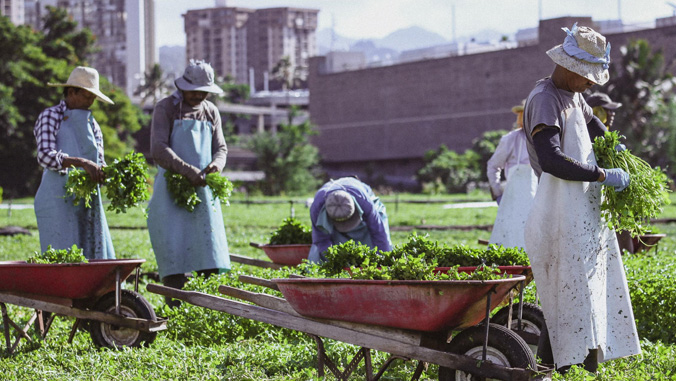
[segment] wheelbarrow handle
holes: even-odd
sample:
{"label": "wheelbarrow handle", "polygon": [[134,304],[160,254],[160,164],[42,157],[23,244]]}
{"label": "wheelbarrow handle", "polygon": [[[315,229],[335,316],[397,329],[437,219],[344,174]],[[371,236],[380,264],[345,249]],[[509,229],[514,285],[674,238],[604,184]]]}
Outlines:
{"label": "wheelbarrow handle", "polygon": [[252,242],[250,242],[249,245],[256,248],[259,248],[264,245],[258,243]]}

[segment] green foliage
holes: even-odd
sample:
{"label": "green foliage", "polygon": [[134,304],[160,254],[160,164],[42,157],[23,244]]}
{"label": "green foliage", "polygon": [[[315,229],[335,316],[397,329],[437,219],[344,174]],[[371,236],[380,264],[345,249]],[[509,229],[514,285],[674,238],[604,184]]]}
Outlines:
{"label": "green foliage", "polygon": [[431,183],[433,184],[438,183],[444,184],[446,192],[450,193],[459,192],[466,192],[470,182],[479,180],[481,172],[478,165],[479,161],[479,155],[471,150],[467,150],[464,154],[459,154],[454,151],[448,149],[445,145],[441,145],[436,151],[432,150],[427,152],[424,158],[425,166],[418,171],[417,176],[419,182],[427,189],[437,189],[433,186],[425,185]]}
{"label": "green foliage", "polygon": [[[136,207],[149,199],[148,182],[148,170],[144,155],[132,152],[120,159],[115,159],[111,165],[103,167],[105,178],[103,185],[106,186],[106,195],[110,201],[107,210],[119,213],[125,213],[129,207]],[[79,205],[80,201],[84,201],[86,207],[91,207],[91,201],[98,191],[98,186],[83,169],[72,168],[68,172],[68,178],[65,185],[66,196],[73,196],[73,205]]]}
{"label": "green foliage", "polygon": [[477,166],[480,171],[478,178],[479,181],[485,181],[487,178],[487,162],[494,153],[501,138],[509,132],[509,131],[501,129],[499,130],[493,130],[485,132],[479,137],[473,140],[471,150],[475,152],[479,157]]}
{"label": "green foliage", "polygon": [[[174,203],[192,213],[196,206],[200,204],[202,201],[197,194],[196,189],[187,178],[179,174],[167,170],[164,175],[167,183],[167,188],[174,201]],[[233,187],[232,183],[226,178],[217,173],[208,173],[205,178],[207,185],[212,189],[213,203],[218,199],[223,203],[227,204],[232,193]]]}
{"label": "green foliage", "polygon": [[35,252],[35,255],[26,260],[27,263],[54,264],[52,263],[88,263],[87,259],[83,256],[83,250],[74,245],[68,249],[62,249],[58,250],[54,249],[49,245],[47,250],[42,253]]}
{"label": "green foliage", "polygon": [[667,176],[659,167],[653,168],[646,162],[633,154],[628,150],[618,152],[615,148],[620,142],[621,136],[615,131],[607,131],[604,137],[597,137],[593,145],[594,151],[599,165],[604,168],[620,168],[626,171],[630,176],[630,185],[621,192],[616,192],[613,187],[603,187],[603,200],[601,206],[601,212],[611,229],[619,231],[627,231],[634,237],[650,231],[649,224],[651,219],[657,217],[663,210],[664,206],[670,202]]}
{"label": "green foliage", "polygon": [[292,108],[289,117],[289,123],[281,125],[276,133],[265,132],[254,135],[249,143],[249,147],[257,156],[258,167],[264,172],[265,178],[260,185],[265,195],[278,195],[282,193],[293,194],[305,193],[316,189],[320,181],[315,175],[316,169],[319,162],[319,157],[317,148],[311,145],[309,139],[314,133],[312,124],[308,121],[295,125],[291,122],[297,114],[297,108]]}
{"label": "green foliage", "polygon": [[312,244],[312,229],[304,225],[298,220],[292,217],[290,217],[285,219],[280,227],[272,233],[269,242],[270,245],[306,244]]}
{"label": "green foliage", "polygon": [[672,179],[676,174],[676,95],[673,91],[676,81],[673,75],[674,61],[667,63],[661,49],[654,51],[647,40],[634,40],[621,47],[622,57],[619,61],[611,62],[609,82],[598,90],[608,93],[612,100],[623,103],[616,111],[615,121],[612,127],[627,137],[627,141],[633,151],[653,166],[659,166],[668,170]]}
{"label": "green foliage", "polygon": [[152,68],[144,73],[144,81],[134,90],[134,95],[141,96],[141,106],[143,106],[148,99],[151,99],[153,107],[157,102],[157,101],[169,93],[173,88],[173,84],[170,82],[168,77],[162,71],[160,64],[155,63]]}

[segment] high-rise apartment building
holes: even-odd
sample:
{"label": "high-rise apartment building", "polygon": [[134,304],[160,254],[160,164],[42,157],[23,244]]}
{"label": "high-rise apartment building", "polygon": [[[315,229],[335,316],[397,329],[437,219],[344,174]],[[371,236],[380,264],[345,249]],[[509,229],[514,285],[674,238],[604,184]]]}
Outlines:
{"label": "high-rise apartment building", "polygon": [[16,25],[20,25],[24,24],[24,0],[0,0],[0,15],[3,16],[8,17],[12,23]]}
{"label": "high-rise apartment building", "polygon": [[292,68],[301,70],[308,68],[308,59],[317,53],[316,34],[318,9],[278,8],[256,9],[229,7],[219,7],[210,9],[190,10],[184,15],[186,37],[186,59],[203,59],[211,63],[218,75],[223,77],[229,74],[238,83],[250,83],[253,79],[256,90],[263,88],[266,76],[283,57],[288,57]]}
{"label": "high-rise apartment building", "polygon": [[141,82],[144,72],[157,62],[158,52],[155,41],[154,6],[154,0],[25,0],[26,5],[25,22],[38,30],[42,27],[41,21],[46,13],[46,7],[51,6],[65,8],[79,26],[89,28],[96,37],[96,43],[99,49],[90,59],[89,64],[97,69],[101,75],[105,76],[114,84],[120,87],[130,96]]}

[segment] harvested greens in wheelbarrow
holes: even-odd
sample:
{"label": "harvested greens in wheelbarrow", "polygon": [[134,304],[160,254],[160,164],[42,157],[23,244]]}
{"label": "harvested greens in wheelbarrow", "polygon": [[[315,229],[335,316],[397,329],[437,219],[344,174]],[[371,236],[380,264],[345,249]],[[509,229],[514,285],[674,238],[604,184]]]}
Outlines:
{"label": "harvested greens in wheelbarrow", "polygon": [[34,252],[36,254],[26,260],[27,263],[40,263],[44,264],[53,263],[87,263],[88,261],[83,254],[83,250],[74,245],[70,248],[57,250],[48,245],[48,249],[42,253]]}
{"label": "harvested greens in wheelbarrow", "polygon": [[[110,202],[106,210],[124,213],[130,207],[134,207],[149,199],[147,164],[142,154],[132,152],[120,159],[115,159],[111,165],[103,167],[105,179],[102,185],[106,186],[106,195]],[[97,185],[83,169],[72,168],[69,172],[65,187],[67,196],[73,196],[73,202],[76,206],[82,201],[86,207],[91,207],[92,196],[97,195]]]}
{"label": "harvested greens in wheelbarrow", "polygon": [[630,185],[621,192],[617,192],[611,187],[602,187],[603,200],[601,206],[601,212],[609,227],[617,231],[627,231],[634,237],[646,233],[649,229],[650,219],[655,217],[663,211],[664,206],[670,203],[668,181],[666,174],[658,167],[653,168],[647,162],[632,154],[629,150],[617,151],[616,147],[624,136],[619,135],[616,131],[607,131],[604,137],[597,137],[593,145],[598,165],[603,168],[620,168],[626,171],[630,176]]}
{"label": "harvested greens in wheelbarrow", "polygon": [[312,233],[311,228],[305,226],[298,220],[292,217],[284,219],[279,228],[273,232],[270,238],[269,244],[273,245],[308,244],[312,244]]}

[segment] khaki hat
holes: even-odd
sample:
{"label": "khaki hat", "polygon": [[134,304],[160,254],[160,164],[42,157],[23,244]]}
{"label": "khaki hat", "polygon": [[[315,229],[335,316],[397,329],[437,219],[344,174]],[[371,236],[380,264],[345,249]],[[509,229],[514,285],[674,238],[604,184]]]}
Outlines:
{"label": "khaki hat", "polygon": [[576,23],[570,31],[566,28],[562,28],[567,34],[563,44],[555,46],[546,53],[555,63],[599,85],[605,84],[609,79],[609,74],[608,69],[610,61],[610,43],[607,43],[605,37],[592,29],[588,27],[582,26],[578,27]]}
{"label": "khaki hat", "polygon": [[223,90],[214,83],[214,71],[210,64],[202,60],[195,60],[191,59],[189,64],[186,68],[182,77],[175,80],[175,84],[178,89],[184,91],[199,91],[217,94],[222,94]]}
{"label": "khaki hat", "polygon": [[95,95],[102,101],[110,104],[114,104],[114,102],[99,90],[99,74],[97,70],[89,67],[77,66],[71,73],[66,83],[48,83],[48,86],[55,87],[74,87],[86,90]]}
{"label": "khaki hat", "polygon": [[359,213],[356,210],[354,198],[347,192],[343,190],[337,190],[328,194],[325,201],[325,206],[327,214],[335,229],[343,233],[348,232],[355,228],[361,220]]}
{"label": "khaki hat", "polygon": [[523,112],[525,107],[525,99],[523,99],[519,105],[516,105],[512,107],[511,111],[516,114]]}
{"label": "khaki hat", "polygon": [[591,107],[595,107],[599,106],[608,109],[613,110],[617,109],[622,106],[622,103],[617,102],[613,102],[607,94],[599,92],[597,92],[588,96],[586,99],[587,104]]}

